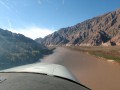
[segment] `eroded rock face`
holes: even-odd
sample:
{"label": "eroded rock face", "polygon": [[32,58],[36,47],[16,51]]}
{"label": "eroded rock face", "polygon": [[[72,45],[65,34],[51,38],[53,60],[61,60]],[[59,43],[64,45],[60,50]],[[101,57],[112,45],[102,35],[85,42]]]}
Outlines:
{"label": "eroded rock face", "polygon": [[82,46],[80,45],[94,46],[105,45],[105,44],[109,46],[110,45],[120,45],[120,37],[119,39],[120,35],[120,9],[117,10],[97,17],[95,17],[93,18],[85,21],[81,23],[79,23],[76,25],[70,27],[64,28],[62,28],[56,32],[54,32],[54,33],[47,36],[41,40],[37,41],[40,43],[43,43],[45,45],[64,45],[68,46],[75,45],[80,46],[78,45]]}

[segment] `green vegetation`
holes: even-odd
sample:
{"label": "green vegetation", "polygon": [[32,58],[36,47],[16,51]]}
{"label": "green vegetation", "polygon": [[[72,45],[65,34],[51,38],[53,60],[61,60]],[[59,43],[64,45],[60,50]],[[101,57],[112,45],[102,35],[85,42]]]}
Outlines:
{"label": "green vegetation", "polygon": [[[22,65],[29,64],[39,61],[40,59],[41,58],[45,55],[47,55],[52,53],[54,49],[40,49],[42,50],[39,49],[37,50],[32,50],[28,51],[30,50],[17,51],[19,52],[13,51],[9,51],[5,50],[7,51],[2,51],[2,53],[0,53],[0,69],[4,69],[9,68],[16,66]],[[19,50],[19,48],[17,49]]]}
{"label": "green vegetation", "polygon": [[78,47],[74,46],[70,46],[69,48],[73,49],[78,51],[87,52],[92,55],[94,55],[98,57],[101,57],[107,59],[114,60],[120,62],[120,47],[118,46],[111,46],[107,47],[99,46],[88,46],[90,47],[86,46],[78,46],[80,47],[76,46]]}
{"label": "green vegetation", "polygon": [[24,36],[20,34],[13,33],[9,31],[0,29],[0,69],[5,69],[10,68],[16,66],[27,64],[29,64],[39,61],[41,57],[42,58],[45,55],[49,54],[53,52],[53,50],[51,49],[46,48],[44,45],[39,44],[33,40]]}

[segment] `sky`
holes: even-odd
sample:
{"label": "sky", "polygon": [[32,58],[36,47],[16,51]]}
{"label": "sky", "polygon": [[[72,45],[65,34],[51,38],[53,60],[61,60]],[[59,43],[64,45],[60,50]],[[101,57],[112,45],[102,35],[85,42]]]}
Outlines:
{"label": "sky", "polygon": [[103,14],[108,12],[113,11],[120,8],[120,0],[0,0],[0,28],[9,30],[13,32],[18,33],[24,34],[24,35],[33,39],[40,37],[42,37],[42,38],[49,34],[53,33],[53,32],[65,27],[72,26],[76,24],[86,20]]}

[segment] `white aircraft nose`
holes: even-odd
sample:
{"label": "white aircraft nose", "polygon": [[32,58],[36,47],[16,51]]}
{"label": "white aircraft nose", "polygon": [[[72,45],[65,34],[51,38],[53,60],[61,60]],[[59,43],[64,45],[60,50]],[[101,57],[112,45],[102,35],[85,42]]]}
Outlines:
{"label": "white aircraft nose", "polygon": [[57,76],[65,78],[78,82],[77,78],[76,80],[75,78],[71,72],[66,68],[64,66],[55,64],[41,63],[38,64],[38,63],[34,64],[31,64],[22,66],[16,67],[9,69],[7,69],[0,72],[28,72],[41,73],[46,74],[52,76]]}

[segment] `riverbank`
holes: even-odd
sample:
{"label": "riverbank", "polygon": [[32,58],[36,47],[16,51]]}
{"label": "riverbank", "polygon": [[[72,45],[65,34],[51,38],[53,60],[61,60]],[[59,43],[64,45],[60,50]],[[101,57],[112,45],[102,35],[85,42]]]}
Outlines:
{"label": "riverbank", "polygon": [[9,53],[11,52],[8,53],[9,57],[9,59],[5,59],[5,54],[4,56],[3,54],[4,57],[0,57],[0,70],[7,69],[15,67],[29,64],[33,64],[39,62],[40,60],[41,59],[45,56],[47,56],[53,53],[54,53],[55,48],[48,48],[48,49],[34,50],[30,51],[32,52],[25,53],[24,51],[21,53]]}
{"label": "riverbank", "polygon": [[120,47],[118,46],[111,46],[107,47],[99,46],[95,46],[89,47],[91,46],[87,47],[89,46],[85,47],[87,46],[79,46],[81,47],[75,46],[69,46],[71,47],[66,47],[68,48],[79,51],[87,53],[93,55],[97,57],[108,61],[109,62],[116,63],[120,63]]}
{"label": "riverbank", "polygon": [[120,85],[119,87],[120,79],[120,65],[118,65],[106,62],[105,60],[101,60],[101,58],[98,58],[92,55],[88,54],[78,51],[69,48],[63,47],[57,47],[54,51],[54,53],[47,56],[42,59],[41,62],[46,63],[50,63],[59,64],[64,66],[68,68],[76,77],[80,82],[82,84],[94,90],[120,90]]}

